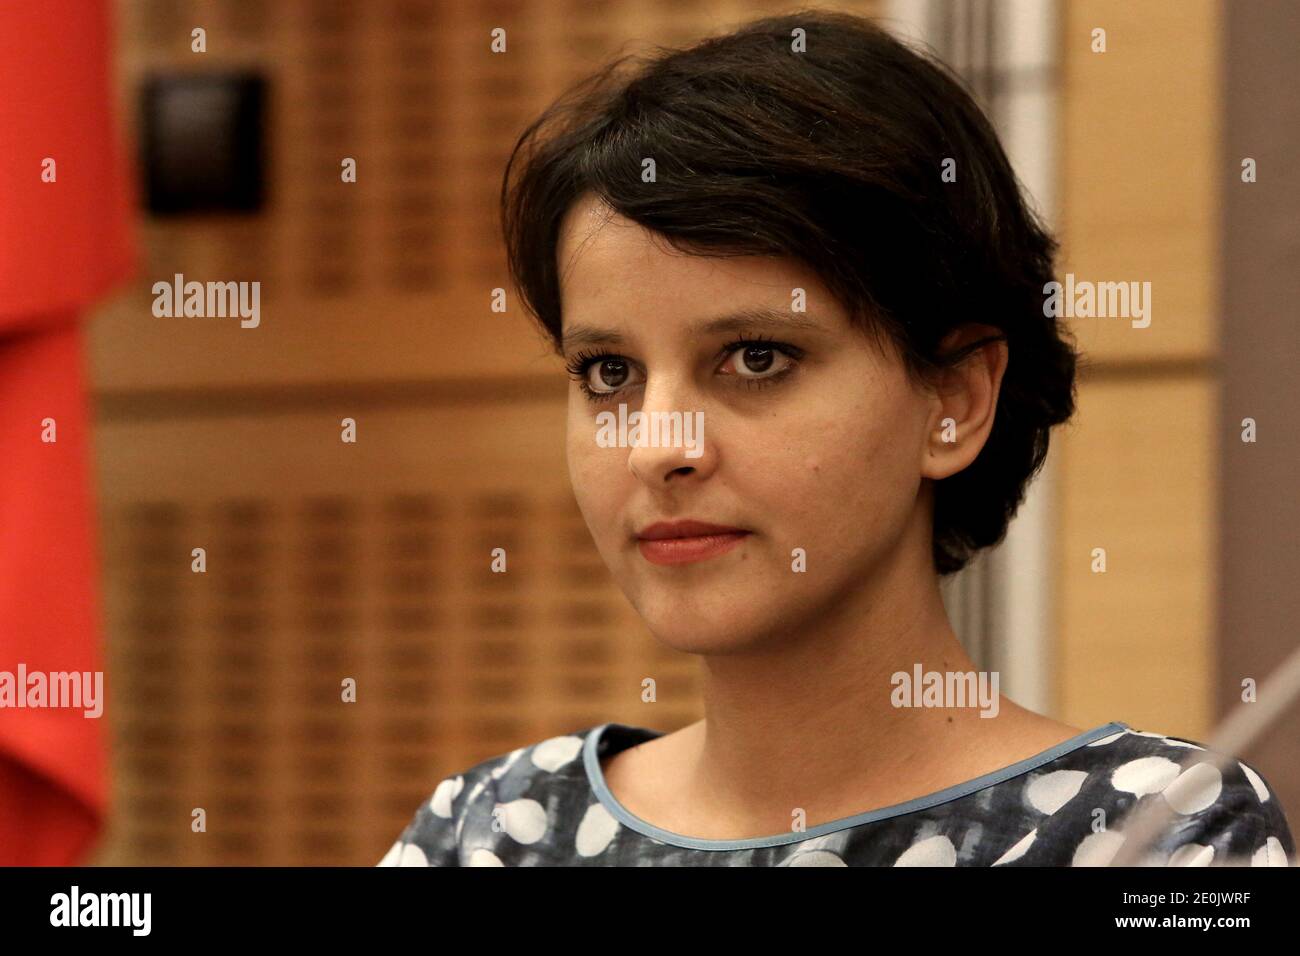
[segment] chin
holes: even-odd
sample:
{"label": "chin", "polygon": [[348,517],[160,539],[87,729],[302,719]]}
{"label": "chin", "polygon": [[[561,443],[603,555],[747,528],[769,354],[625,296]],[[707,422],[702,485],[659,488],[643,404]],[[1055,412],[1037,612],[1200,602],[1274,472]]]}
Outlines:
{"label": "chin", "polygon": [[733,627],[725,630],[706,628],[687,622],[675,621],[661,625],[647,621],[647,626],[656,640],[666,647],[679,652],[698,655],[723,656],[744,651],[751,646],[753,634],[738,633]]}
{"label": "chin", "polygon": [[717,590],[702,589],[699,595],[687,595],[655,589],[653,593],[642,592],[631,602],[648,629],[657,641],[677,651],[694,654],[725,654],[743,651],[762,641],[770,628],[776,609],[767,607],[764,601],[765,594],[770,599],[771,591],[750,593],[750,589],[724,596]]}

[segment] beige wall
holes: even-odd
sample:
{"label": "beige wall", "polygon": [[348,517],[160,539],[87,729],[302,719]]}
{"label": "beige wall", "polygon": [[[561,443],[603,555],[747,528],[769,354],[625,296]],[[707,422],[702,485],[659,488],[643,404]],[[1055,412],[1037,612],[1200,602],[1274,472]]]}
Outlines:
{"label": "beige wall", "polygon": [[[1064,254],[1060,271],[1086,281],[1151,281],[1151,326],[1137,329],[1125,318],[1076,319],[1071,323],[1090,365],[1080,381],[1078,419],[1061,434],[1060,485],[1058,698],[1062,718],[1083,727],[1118,718],[1138,728],[1197,738],[1210,728],[1214,654],[1218,380],[1216,303],[1217,293],[1221,9],[1214,0],[1166,0],[1136,4],[1120,0],[1069,0],[1064,4],[1061,195]],[[1107,52],[1091,52],[1091,31],[1106,29]],[[1107,573],[1091,571],[1093,548],[1106,549]]]}

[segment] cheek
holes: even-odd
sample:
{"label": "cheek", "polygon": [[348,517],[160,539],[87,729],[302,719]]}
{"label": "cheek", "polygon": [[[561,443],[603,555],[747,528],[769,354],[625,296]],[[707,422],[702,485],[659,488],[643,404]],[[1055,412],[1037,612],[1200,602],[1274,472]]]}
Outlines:
{"label": "cheek", "polygon": [[903,400],[850,409],[841,407],[833,413],[811,416],[787,432],[792,438],[755,463],[750,476],[761,476],[770,496],[790,518],[786,533],[820,539],[824,545],[841,539],[862,541],[898,523],[913,507],[920,478],[918,436],[913,408]]}
{"label": "cheek", "polygon": [[918,477],[916,438],[906,408],[892,408],[888,414],[875,413],[871,416],[828,424],[822,435],[823,449],[815,464],[814,476],[823,475],[848,489],[857,487],[868,493],[884,494],[909,484]]}
{"label": "cheek", "polygon": [[618,468],[626,469],[626,463],[617,449],[601,448],[595,442],[595,427],[585,410],[570,410],[566,429],[566,456],[571,485],[576,500],[594,535],[601,531],[606,516],[616,508],[616,490],[620,487],[617,480]]}

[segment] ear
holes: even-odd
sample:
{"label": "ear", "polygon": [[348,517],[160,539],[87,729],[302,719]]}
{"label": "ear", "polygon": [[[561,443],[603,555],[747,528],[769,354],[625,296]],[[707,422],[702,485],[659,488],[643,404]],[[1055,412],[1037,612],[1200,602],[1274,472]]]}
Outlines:
{"label": "ear", "polygon": [[942,370],[933,376],[931,407],[921,465],[922,476],[938,480],[956,474],[971,464],[984,446],[993,425],[1000,385],[1009,359],[1004,333],[992,326],[970,322],[951,333],[941,343],[940,354],[951,354],[987,339],[997,338],[977,347],[954,367]]}

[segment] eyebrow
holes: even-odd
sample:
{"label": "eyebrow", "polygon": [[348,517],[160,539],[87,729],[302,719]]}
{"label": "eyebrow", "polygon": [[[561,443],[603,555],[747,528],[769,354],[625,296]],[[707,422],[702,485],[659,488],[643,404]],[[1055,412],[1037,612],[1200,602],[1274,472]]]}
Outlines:
{"label": "eyebrow", "polygon": [[[721,333],[746,331],[775,332],[794,330],[811,331],[825,331],[824,325],[808,314],[794,313],[771,307],[754,307],[726,314],[691,325],[686,331],[689,335],[702,337]],[[579,347],[625,344],[625,337],[616,330],[577,325],[563,332],[561,349],[566,352]]]}

